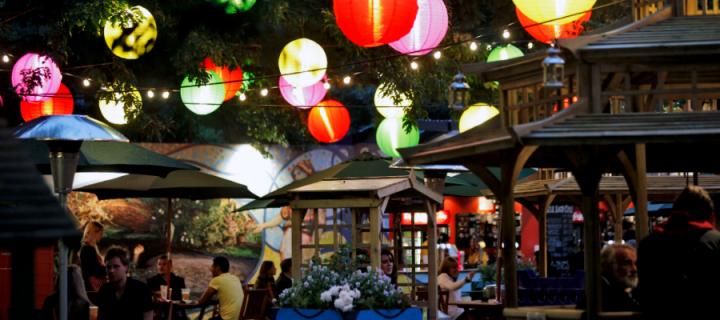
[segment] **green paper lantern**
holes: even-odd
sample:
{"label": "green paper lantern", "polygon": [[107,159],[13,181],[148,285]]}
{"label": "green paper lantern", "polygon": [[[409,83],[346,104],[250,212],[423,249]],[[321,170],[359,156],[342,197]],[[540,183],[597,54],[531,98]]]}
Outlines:
{"label": "green paper lantern", "polygon": [[420,136],[418,128],[414,125],[410,131],[411,132],[406,132],[402,125],[403,119],[401,118],[386,118],[379,125],[376,132],[376,142],[379,148],[387,155],[396,158],[401,156],[396,149],[415,146],[419,144]]}
{"label": "green paper lantern", "polygon": [[476,103],[471,106],[466,110],[462,114],[458,124],[459,132],[462,133],[472,128],[482,124],[499,114],[499,110],[495,107],[489,105],[485,103]]}
{"label": "green paper lantern", "polygon": [[249,10],[253,7],[257,0],[214,0],[215,3],[222,6],[223,4],[225,7],[225,12],[228,14],[234,14],[240,12],[245,12]]}
{"label": "green paper lantern", "polygon": [[225,94],[225,87],[220,76],[216,73],[208,70],[209,79],[206,85],[200,85],[197,80],[191,82],[187,76],[186,76],[182,82],[180,92],[181,100],[189,110],[199,115],[205,115],[211,113],[220,107],[224,100]]}
{"label": "green paper lantern", "polygon": [[523,52],[518,48],[512,45],[513,44],[509,44],[505,46],[499,46],[493,49],[488,56],[487,62],[492,62],[506,60],[524,56]]}

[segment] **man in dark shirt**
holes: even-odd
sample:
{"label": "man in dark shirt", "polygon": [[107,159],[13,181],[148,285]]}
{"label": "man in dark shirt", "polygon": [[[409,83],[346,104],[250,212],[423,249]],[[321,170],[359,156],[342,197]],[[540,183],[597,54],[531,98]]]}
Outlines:
{"label": "man in dark shirt", "polygon": [[716,218],[713,202],[706,191],[699,187],[690,185],[684,190],[676,200],[667,223],[660,226],[649,236],[640,241],[638,252],[639,297],[643,310],[648,319],[710,319],[716,317],[717,295],[710,293],[720,287],[720,232],[714,229]]}
{"label": "man in dark shirt", "polygon": [[292,287],[292,278],[291,274],[292,264],[292,260],[289,258],[284,260],[280,263],[281,269],[281,273],[276,281],[277,295],[278,296],[286,289]]}
{"label": "man in dark shirt", "polygon": [[[161,286],[167,285],[167,278],[170,278],[171,297],[170,300],[182,300],[181,290],[186,287],[184,278],[175,275],[172,271],[172,261],[167,255],[163,255],[158,258],[157,265],[158,274],[148,279],[147,283],[156,300],[162,299]],[[172,319],[182,320],[187,318],[185,310],[174,306]],[[166,319],[167,312],[166,308],[161,308],[158,311],[160,312],[159,319]]]}
{"label": "man in dark shirt", "polygon": [[99,320],[153,320],[153,309],[152,294],[149,288],[143,283],[127,276],[129,261],[128,253],[124,248],[114,247],[108,250],[105,256],[105,263],[107,271],[108,283],[103,284],[99,291],[97,299],[97,304],[99,308]]}
{"label": "man in dark shirt", "polygon": [[604,247],[601,253],[602,305],[602,311],[635,311],[639,310],[639,305],[637,301],[633,296],[632,290],[637,287],[638,281],[636,262],[637,261],[635,249],[631,246],[626,244],[614,244]]}

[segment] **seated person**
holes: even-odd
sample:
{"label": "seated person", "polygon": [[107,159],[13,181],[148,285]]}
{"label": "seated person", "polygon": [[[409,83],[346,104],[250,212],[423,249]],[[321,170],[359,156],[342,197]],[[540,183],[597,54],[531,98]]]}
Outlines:
{"label": "seated person", "polygon": [[[609,312],[618,311],[635,311],[639,310],[639,304],[633,296],[633,289],[637,288],[638,278],[636,264],[637,257],[635,249],[631,246],[626,244],[610,244],[601,250],[601,285],[602,303],[601,310]],[[585,297],[578,301],[577,308],[584,309],[587,303]]]}
{"label": "seated person", "polygon": [[[87,295],[79,266],[72,265],[68,267],[68,285],[67,289],[68,295],[68,319],[89,320],[89,312],[90,302]],[[55,288],[55,292],[46,298],[43,305],[41,318],[49,320],[59,319],[59,278]]]}
{"label": "seated person", "polygon": [[210,301],[211,297],[217,294],[220,311],[220,319],[225,320],[234,320],[239,319],[241,311],[244,295],[242,283],[238,277],[229,273],[230,264],[227,258],[223,257],[215,257],[210,268],[213,277],[208,286],[205,292],[199,300],[197,305],[203,305]]}
{"label": "seated person", "polygon": [[265,289],[269,290],[271,298],[276,298],[275,292],[276,292],[274,275],[275,275],[277,271],[272,261],[264,261],[261,265],[257,279],[255,285],[255,289]]}
{"label": "seated person", "polygon": [[[156,300],[162,299],[161,286],[167,285],[167,278],[170,278],[171,297],[168,299],[178,301],[182,299],[182,289],[186,288],[184,278],[175,275],[172,271],[172,260],[166,255],[161,255],[157,261],[157,268],[158,274],[150,278],[148,278],[147,283]],[[187,317],[184,309],[180,308],[173,308],[173,315],[172,319],[187,319]],[[157,318],[163,319],[167,319],[167,309],[163,307],[158,310],[160,313]]]}
{"label": "seated person", "polygon": [[440,268],[437,282],[440,289],[447,290],[449,291],[448,302],[449,303],[448,310],[448,314],[451,319],[457,319],[463,314],[464,310],[452,304],[452,303],[461,301],[461,289],[463,285],[471,282],[475,272],[473,271],[468,274],[464,279],[457,279],[460,273],[458,267],[458,261],[454,258],[450,257],[446,257],[443,261]]}
{"label": "seated person", "polygon": [[292,287],[292,260],[289,258],[284,260],[280,263],[281,269],[281,273],[275,283],[276,289],[276,293],[278,296],[286,289]]}
{"label": "seated person", "polygon": [[397,270],[395,266],[394,259],[392,252],[386,249],[382,249],[381,254],[381,269],[386,276],[390,278],[390,282],[397,287]]}
{"label": "seated person", "polygon": [[108,282],[102,285],[98,293],[97,302],[99,309],[98,320],[153,320],[153,308],[152,293],[146,284],[140,281],[127,276],[129,267],[130,259],[127,250],[119,247],[112,247],[107,252],[104,260],[107,271]]}

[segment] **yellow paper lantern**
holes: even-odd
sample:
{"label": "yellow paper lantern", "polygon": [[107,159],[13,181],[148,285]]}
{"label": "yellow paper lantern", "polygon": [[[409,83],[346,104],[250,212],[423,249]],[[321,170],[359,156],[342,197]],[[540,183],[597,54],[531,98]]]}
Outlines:
{"label": "yellow paper lantern", "polygon": [[[157,26],[154,18],[148,10],[140,6],[134,6],[124,13],[110,19],[106,21],[104,28],[104,35],[105,41],[109,49],[117,56],[126,59],[138,59],[139,57],[152,50],[157,38]],[[132,20],[129,16],[133,16]]]}
{"label": "yellow paper lantern", "polygon": [[400,118],[404,116],[404,107],[410,106],[413,102],[404,94],[399,95],[400,100],[397,104],[393,98],[396,95],[394,90],[390,89],[388,83],[382,83],[376,90],[374,97],[374,101],[377,111],[386,118]]}
{"label": "yellow paper lantern", "polygon": [[306,87],[314,84],[321,80],[325,75],[327,66],[327,57],[322,47],[314,41],[306,38],[299,38],[288,43],[283,49],[279,57],[278,64],[279,70],[287,82],[296,87]]}
{"label": "yellow paper lantern", "polygon": [[489,105],[485,103],[476,103],[471,106],[466,110],[462,114],[458,125],[460,134],[472,128],[482,124],[499,114],[499,110],[495,107]]}
{"label": "yellow paper lantern", "polygon": [[513,0],[514,4],[525,16],[538,23],[544,23],[553,20],[553,23],[559,25],[571,22],[580,18],[595,5],[596,0]]}
{"label": "yellow paper lantern", "polygon": [[[128,123],[127,111],[132,111],[131,113],[133,113],[142,106],[142,97],[139,91],[133,86],[129,84],[124,86],[120,83],[116,82],[108,86],[105,90],[108,91],[112,91],[111,96],[99,100],[99,107],[102,115],[107,121],[114,124],[123,125]],[[135,103],[130,106],[128,110],[126,110],[126,102],[131,98]]]}

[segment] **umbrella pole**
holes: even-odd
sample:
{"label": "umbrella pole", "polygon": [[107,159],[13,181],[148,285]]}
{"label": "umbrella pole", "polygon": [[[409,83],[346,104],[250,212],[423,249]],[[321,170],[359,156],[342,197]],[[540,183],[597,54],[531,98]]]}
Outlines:
{"label": "umbrella pole", "polygon": [[[169,261],[171,261],[171,255],[172,233],[172,203],[171,198],[167,198],[167,226],[166,237],[167,241],[166,246],[166,253]],[[172,297],[170,296],[171,288],[171,282],[170,284],[171,277],[171,273],[167,273],[165,276],[165,280],[167,285],[168,291],[166,293],[168,300],[172,300]],[[169,315],[171,315],[172,308],[172,304],[170,304]]]}

